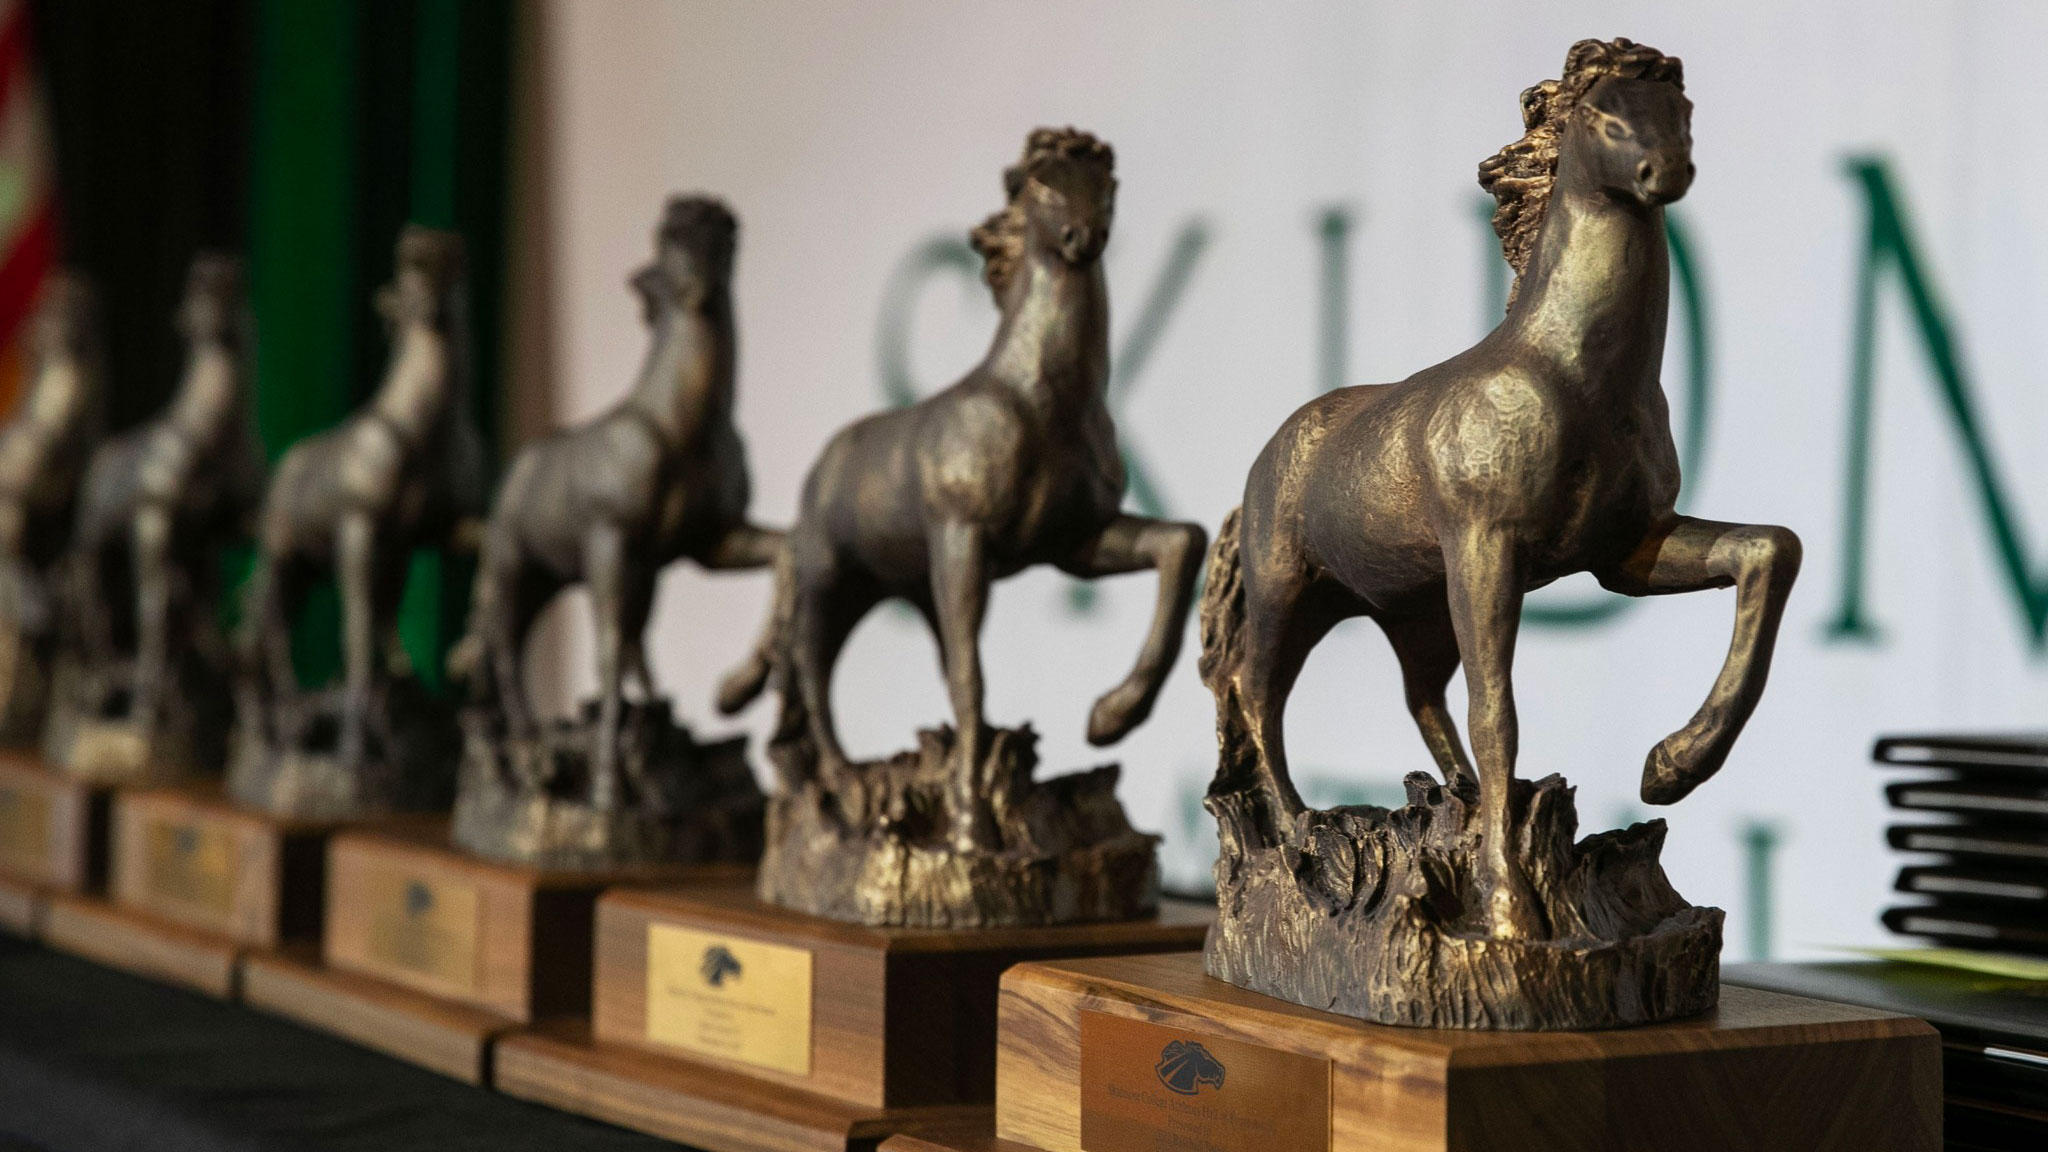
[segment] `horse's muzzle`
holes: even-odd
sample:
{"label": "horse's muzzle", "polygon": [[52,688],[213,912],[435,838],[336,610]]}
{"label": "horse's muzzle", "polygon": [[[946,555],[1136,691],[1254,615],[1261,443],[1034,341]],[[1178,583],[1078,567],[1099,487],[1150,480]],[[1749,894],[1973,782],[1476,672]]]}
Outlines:
{"label": "horse's muzzle", "polygon": [[1655,153],[1644,158],[1636,169],[1635,193],[1640,202],[1648,206],[1666,205],[1680,199],[1690,187],[1696,168],[1685,153]]}

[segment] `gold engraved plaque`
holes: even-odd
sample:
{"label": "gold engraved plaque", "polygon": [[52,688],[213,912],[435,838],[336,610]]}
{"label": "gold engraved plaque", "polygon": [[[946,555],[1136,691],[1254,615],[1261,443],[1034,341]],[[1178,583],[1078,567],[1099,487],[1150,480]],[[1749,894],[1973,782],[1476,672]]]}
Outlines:
{"label": "gold engraved plaque", "polygon": [[15,785],[0,785],[0,866],[41,878],[48,870],[51,798],[43,791]]}
{"label": "gold engraved plaque", "polygon": [[649,1041],[800,1076],[810,1073],[813,956],[806,950],[662,924],[648,925],[646,1031]]}
{"label": "gold engraved plaque", "polygon": [[1175,1027],[1085,1010],[1080,1020],[1081,1146],[1087,1152],[1325,1152],[1330,1146],[1330,1063],[1325,1060]]}
{"label": "gold engraved plaque", "polygon": [[231,829],[187,820],[164,819],[147,821],[144,828],[145,889],[151,897],[225,917],[232,915],[239,866],[238,846]]}
{"label": "gold engraved plaque", "polygon": [[476,989],[479,924],[479,893],[473,884],[430,878],[402,868],[381,868],[368,873],[363,885],[368,921],[367,956],[422,984],[457,995],[472,995]]}

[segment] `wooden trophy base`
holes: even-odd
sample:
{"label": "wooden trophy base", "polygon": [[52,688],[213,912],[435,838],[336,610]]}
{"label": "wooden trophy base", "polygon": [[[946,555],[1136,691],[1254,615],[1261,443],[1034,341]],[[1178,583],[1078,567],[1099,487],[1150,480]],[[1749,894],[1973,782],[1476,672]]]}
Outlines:
{"label": "wooden trophy base", "polygon": [[255,953],[247,957],[242,967],[242,993],[245,1003],[479,1087],[488,1081],[490,1045],[501,1034],[517,1026],[517,1022],[497,1013],[452,1003],[374,978],[323,966],[315,949],[302,945],[273,953]]}
{"label": "wooden trophy base", "polygon": [[41,923],[41,938],[50,947],[149,978],[185,986],[221,999],[233,999],[237,993],[237,974],[245,947],[221,936],[204,932],[96,897],[61,893],[51,895]]}
{"label": "wooden trophy base", "polygon": [[593,907],[600,892],[619,883],[738,879],[748,874],[744,865],[640,866],[593,872],[552,871],[482,860],[449,845],[446,821],[434,819],[337,832],[328,843],[325,929],[318,960],[304,950],[250,957],[243,994],[246,1002],[474,1084],[487,1082],[492,1040],[509,1028],[543,1019],[588,1014],[591,994]]}
{"label": "wooden trophy base", "polygon": [[217,785],[198,783],[117,793],[113,802],[109,899],[69,896],[54,901],[43,930],[51,945],[138,974],[183,984],[226,999],[236,994],[236,970],[247,951],[277,948],[288,941],[316,939],[319,928],[324,843],[332,825],[283,819],[227,801]]}
{"label": "wooden trophy base", "polygon": [[1479,1032],[1379,1026],[1261,996],[1207,977],[1199,954],[1107,958],[1022,966],[1004,976],[995,1128],[934,1131],[885,1143],[884,1151],[1151,1152],[1158,1148],[1269,1150],[1565,1150],[1935,1152],[1941,1145],[1940,1039],[1929,1025],[1912,1017],[1726,985],[1718,1007],[1698,1017],[1656,1025],[1596,1032]]}
{"label": "wooden trophy base", "polygon": [[91,891],[105,883],[110,790],[68,778],[45,767],[38,757],[8,750],[0,753],[0,926],[24,935],[36,933],[48,899],[53,893]]}
{"label": "wooden trophy base", "polygon": [[496,1084],[501,1091],[717,1152],[865,1147],[887,1133],[959,1124],[987,1113],[993,1096],[996,993],[1002,970],[1025,959],[1185,949],[1199,944],[1214,913],[1208,907],[1169,902],[1155,918],[1135,922],[959,931],[872,928],[812,917],[764,904],[747,884],[611,891],[598,903],[596,984],[591,1036],[561,1028],[505,1036],[496,1046]]}

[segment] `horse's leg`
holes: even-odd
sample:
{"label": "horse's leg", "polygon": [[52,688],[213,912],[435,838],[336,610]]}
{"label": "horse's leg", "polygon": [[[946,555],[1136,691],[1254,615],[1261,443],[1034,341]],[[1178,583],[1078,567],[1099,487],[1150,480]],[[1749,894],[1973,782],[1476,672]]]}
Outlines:
{"label": "horse's leg", "polygon": [[[136,658],[130,717],[144,732],[154,729],[164,686],[170,675],[170,647],[169,638],[172,572],[169,557],[173,527],[170,509],[147,504],[137,510],[131,527],[136,600]],[[88,614],[99,615],[96,600],[82,606]]]}
{"label": "horse's leg", "polygon": [[963,521],[949,519],[929,528],[930,580],[945,674],[956,723],[954,762],[948,775],[946,803],[950,842],[956,851],[967,852],[994,846],[993,819],[977,787],[985,740],[983,726],[983,677],[978,647],[989,587],[985,537],[980,527]]}
{"label": "horse's leg", "polygon": [[829,692],[836,663],[853,628],[880,600],[867,580],[845,571],[834,563],[798,565],[787,554],[781,562],[789,567],[791,605],[788,637],[790,669],[803,719],[817,751],[820,771],[832,782],[837,782],[849,764],[837,731]]}
{"label": "horse's leg", "polygon": [[1408,708],[1447,785],[1460,792],[1474,792],[1479,782],[1445,700],[1445,688],[1459,664],[1458,640],[1447,611],[1438,610],[1423,616],[1379,621],[1401,665]]}
{"label": "horse's leg", "polygon": [[1207,538],[1201,528],[1192,524],[1121,515],[1059,565],[1065,572],[1090,579],[1150,568],[1159,572],[1158,594],[1150,630],[1133,669],[1123,682],[1097,700],[1090,714],[1088,741],[1099,746],[1117,742],[1146,719],[1178,654]]}
{"label": "horse's leg", "polygon": [[1541,939],[1545,934],[1541,908],[1511,855],[1511,785],[1518,748],[1518,723],[1512,692],[1512,665],[1523,594],[1511,533],[1503,527],[1476,522],[1464,526],[1459,537],[1445,541],[1447,600],[1467,678],[1471,735],[1479,783],[1481,834],[1479,891],[1490,935],[1503,939]]}
{"label": "horse's leg", "polygon": [[[620,690],[623,704],[623,679],[630,673],[639,680],[647,702],[653,701],[653,680],[647,666],[644,637],[651,611],[656,587],[655,573],[651,565],[630,563],[625,566],[621,601],[622,661]],[[621,758],[621,770],[631,775],[638,794],[645,795],[645,760],[629,760]],[[622,738],[616,729],[612,735],[615,742]]]}
{"label": "horse's leg", "polygon": [[793,620],[797,583],[792,552],[779,541],[773,558],[774,574],[771,606],[760,633],[744,663],[728,672],[721,680],[717,694],[717,707],[722,714],[733,715],[745,707],[761,693],[772,674],[775,649],[784,642],[784,633]]}
{"label": "horse's leg", "polygon": [[1673,804],[1720,769],[1764,690],[1783,610],[1800,565],[1803,550],[1796,535],[1783,527],[1730,524],[1679,516],[1651,533],[1617,569],[1598,574],[1605,587],[1633,596],[1658,595],[1732,586],[1737,590],[1736,618],[1728,654],[1707,699],[1689,723],[1660,742],[1646,758],[1640,796],[1648,804]]}
{"label": "horse's leg", "polygon": [[594,606],[599,686],[599,709],[589,783],[589,802],[599,812],[615,811],[619,803],[618,756],[623,668],[626,563],[624,534],[616,525],[600,523],[586,534],[583,559],[584,575]]}
{"label": "horse's leg", "polygon": [[704,553],[701,562],[708,570],[747,570],[774,565],[783,545],[785,533],[747,523],[741,523],[732,527]]}
{"label": "horse's leg", "polygon": [[1312,601],[1312,588],[1291,568],[1255,572],[1251,566],[1262,559],[1247,549],[1243,583],[1245,614],[1243,660],[1237,681],[1250,737],[1257,753],[1259,771],[1276,815],[1287,821],[1306,809],[1291,779],[1285,747],[1284,714],[1287,700],[1309,653],[1341,617]]}
{"label": "horse's leg", "polygon": [[350,511],[344,515],[337,533],[336,566],[343,618],[345,681],[339,751],[341,762],[351,770],[360,768],[367,755],[370,700],[377,657],[376,565],[377,545],[375,520],[365,511]]}

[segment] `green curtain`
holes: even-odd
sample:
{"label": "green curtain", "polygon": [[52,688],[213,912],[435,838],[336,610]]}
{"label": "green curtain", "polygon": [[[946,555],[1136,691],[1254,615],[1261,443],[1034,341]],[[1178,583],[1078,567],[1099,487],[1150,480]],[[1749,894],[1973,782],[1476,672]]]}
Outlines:
{"label": "green curtain", "polygon": [[[511,7],[486,0],[258,0],[254,12],[254,101],[249,238],[252,300],[258,328],[258,423],[273,461],[296,439],[334,425],[372,393],[386,358],[385,335],[370,306],[370,294],[390,276],[392,244],[407,221],[461,231],[469,252],[474,377],[471,414],[491,444],[496,437]],[[401,613],[401,639],[423,681],[439,687],[443,654],[462,629],[470,566],[435,551],[415,555]],[[327,682],[339,666],[338,608],[331,585],[313,596],[294,640],[300,676],[308,684]]]}

